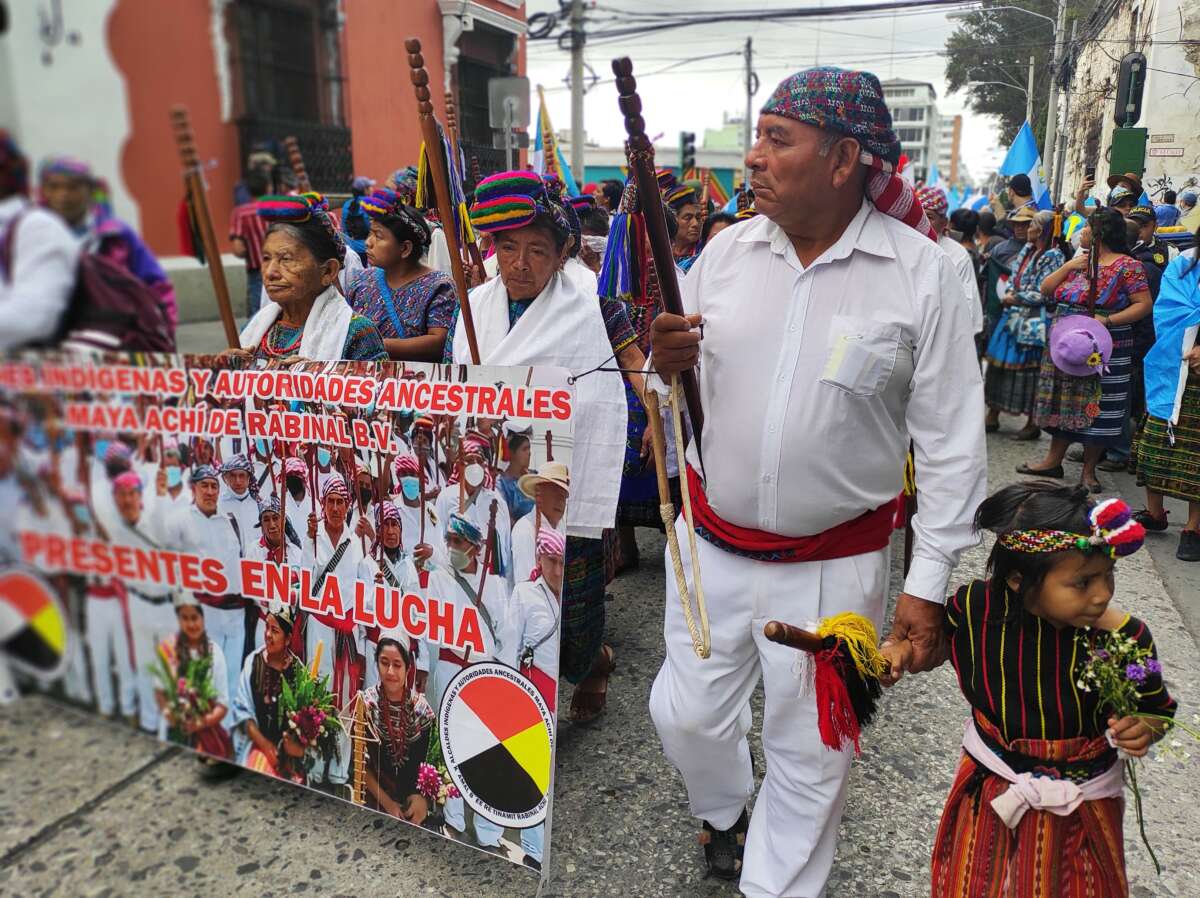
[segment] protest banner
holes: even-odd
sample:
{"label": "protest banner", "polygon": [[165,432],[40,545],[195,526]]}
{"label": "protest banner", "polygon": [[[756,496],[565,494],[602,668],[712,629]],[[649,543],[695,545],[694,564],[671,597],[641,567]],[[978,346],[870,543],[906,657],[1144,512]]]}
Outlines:
{"label": "protest banner", "polygon": [[12,637],[0,653],[34,652],[17,671],[57,695],[211,757],[304,786],[545,871],[552,804],[561,590],[572,445],[573,390],[565,370],[396,363],[270,361],[163,355],[81,357],[27,353],[0,363],[0,482],[13,499],[0,521],[0,619]]}

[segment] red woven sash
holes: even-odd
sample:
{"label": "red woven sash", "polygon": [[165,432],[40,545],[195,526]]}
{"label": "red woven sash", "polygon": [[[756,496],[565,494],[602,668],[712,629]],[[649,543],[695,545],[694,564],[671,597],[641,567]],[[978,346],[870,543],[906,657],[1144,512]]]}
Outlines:
{"label": "red woven sash", "polygon": [[798,537],[789,537],[755,529],[740,527],[721,518],[708,503],[702,482],[692,467],[688,465],[687,472],[694,522],[702,529],[701,536],[719,546],[763,561],[787,563],[828,560],[863,554],[885,548],[889,543],[895,511],[895,500],[815,535]]}

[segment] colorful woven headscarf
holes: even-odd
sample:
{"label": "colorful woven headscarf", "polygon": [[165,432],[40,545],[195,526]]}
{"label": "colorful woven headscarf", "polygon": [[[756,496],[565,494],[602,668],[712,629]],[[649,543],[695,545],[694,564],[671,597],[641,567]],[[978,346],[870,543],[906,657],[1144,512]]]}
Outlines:
{"label": "colorful woven headscarf", "polygon": [[916,196],[923,209],[929,212],[945,216],[948,210],[948,201],[946,193],[939,187],[926,185],[916,189]]}
{"label": "colorful woven headscarf", "polygon": [[481,180],[475,189],[475,202],[470,211],[471,223],[477,229],[489,233],[525,227],[533,223],[541,216],[546,217],[561,234],[571,233],[570,222],[562,202],[552,193],[539,175],[528,171],[511,171],[496,174]]}
{"label": "colorful woven headscarf", "polygon": [[126,444],[117,440],[114,440],[109,442],[105,450],[102,461],[106,464],[121,462],[129,462],[132,458],[132,451]]}
{"label": "colorful woven headscarf", "polygon": [[281,510],[281,503],[277,496],[272,495],[268,498],[258,500],[258,510],[260,521],[263,516],[268,513],[280,514]]}
{"label": "colorful woven headscarf", "polygon": [[1112,498],[1096,504],[1088,514],[1093,534],[1087,535],[1051,529],[1028,529],[1008,532],[999,536],[998,543],[1005,548],[1022,553],[1047,553],[1074,549],[1085,552],[1100,551],[1114,558],[1128,556],[1142,547],[1145,537],[1145,530],[1142,524],[1133,519],[1130,507],[1121,499]]}
{"label": "colorful woven headscarf", "polygon": [[335,473],[330,476],[321,491],[321,499],[322,505],[331,495],[339,496],[349,502],[351,497],[350,492],[344,480],[340,474]]}
{"label": "colorful woven headscarf", "polygon": [[417,191],[418,171],[417,166],[409,166],[403,169],[396,170],[391,177],[395,191],[410,201],[415,197]]}
{"label": "colorful woven headscarf", "polygon": [[449,519],[447,533],[459,536],[476,546],[481,546],[483,542],[483,534],[475,524],[469,520],[456,514],[452,514]]}
{"label": "colorful woven headscarf", "polygon": [[383,500],[376,505],[374,514],[375,520],[374,525],[375,535],[370,550],[373,555],[381,543],[381,537],[382,525],[387,522],[392,522],[403,526],[402,516],[396,505],[391,500]]}
{"label": "colorful woven headscarf", "polygon": [[663,200],[672,210],[676,212],[685,205],[692,204],[698,204],[697,194],[693,188],[684,184],[678,184],[663,193]]}
{"label": "colorful woven headscarf", "polygon": [[245,454],[235,454],[222,463],[221,470],[221,474],[240,471],[250,474],[254,473],[253,465]]}
{"label": "colorful woven headscarf", "polygon": [[762,109],[763,114],[777,115],[854,138],[860,145],[860,160],[871,170],[866,183],[866,195],[881,212],[904,222],[936,242],[937,237],[915,197],[913,187],[895,173],[901,154],[900,142],[892,128],[892,121],[878,78],[870,73],[831,67],[816,67],[799,72],[782,81]]}
{"label": "colorful woven headscarf", "polygon": [[272,222],[280,222],[292,224],[302,224],[313,219],[320,224],[334,241],[339,261],[344,262],[346,249],[344,239],[330,216],[328,201],[321,193],[309,192],[298,195],[270,195],[262,197],[257,201],[257,216]]}
{"label": "colorful woven headscarf", "polygon": [[596,204],[595,198],[591,193],[587,193],[580,195],[567,198],[567,204],[578,213],[595,208]]}
{"label": "colorful woven headscarf", "polygon": [[12,195],[26,195],[28,191],[28,161],[9,131],[0,128],[0,198]]}
{"label": "colorful woven headscarf", "polygon": [[420,243],[423,247],[428,246],[431,238],[431,230],[429,225],[421,214],[414,208],[406,204],[404,197],[395,191],[384,188],[380,188],[360,200],[360,206],[372,220],[383,221],[390,219],[398,219],[411,232],[415,242]]}
{"label": "colorful woven headscarf", "polygon": [[398,480],[404,477],[414,477],[419,476],[420,472],[419,462],[415,455],[409,454],[401,454],[396,457],[393,463],[393,474],[395,479]]}
{"label": "colorful woven headscarf", "polygon": [[39,183],[43,182],[50,175],[62,175],[91,182],[95,180],[90,164],[80,159],[67,155],[47,156],[39,165],[38,174]]}
{"label": "colorful woven headscarf", "polygon": [[668,168],[661,168],[656,170],[656,179],[658,182],[660,193],[665,194],[677,185],[677,179],[673,171]]}

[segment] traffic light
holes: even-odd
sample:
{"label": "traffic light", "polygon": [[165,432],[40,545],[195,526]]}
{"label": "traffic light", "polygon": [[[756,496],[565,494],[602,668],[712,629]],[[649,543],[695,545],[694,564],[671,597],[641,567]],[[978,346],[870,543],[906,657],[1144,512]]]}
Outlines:
{"label": "traffic light", "polygon": [[1143,88],[1146,80],[1146,56],[1138,52],[1132,52],[1125,55],[1121,60],[1118,77],[1117,94],[1114,118],[1118,127],[1129,127],[1135,125],[1140,118]]}
{"label": "traffic light", "polygon": [[695,167],[695,133],[683,131],[680,135],[680,179],[687,178],[687,172]]}

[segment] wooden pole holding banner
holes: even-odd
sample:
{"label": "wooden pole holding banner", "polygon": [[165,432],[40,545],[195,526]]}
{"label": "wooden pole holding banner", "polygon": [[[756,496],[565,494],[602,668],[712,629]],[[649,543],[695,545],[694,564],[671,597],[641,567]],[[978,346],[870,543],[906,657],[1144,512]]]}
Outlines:
{"label": "wooden pole holding banner", "polygon": [[174,106],[169,113],[183,167],[184,180],[190,205],[194,212],[203,250],[213,287],[228,347],[236,349],[240,347],[240,342],[222,262],[215,235],[197,150],[187,110],[184,106]]}
{"label": "wooden pole holding banner", "polygon": [[313,188],[309,179],[299,147],[298,141],[295,136],[288,136],[284,138],[283,144],[288,156],[288,160],[297,180],[297,187],[300,192],[311,192]]}
{"label": "wooden pole holding banner", "polygon": [[417,101],[420,125],[427,154],[430,178],[433,183],[439,216],[449,252],[453,278],[459,298],[461,323],[465,329],[472,364],[479,365],[481,361],[470,305],[462,253],[456,230],[448,173],[445,169],[442,138],[435,118],[428,85],[430,81],[421,52],[421,41],[410,37],[405,43],[409,56],[410,75]]}
{"label": "wooden pole holding banner", "polygon": [[[619,106],[625,118],[625,126],[628,137],[628,162],[637,184],[642,211],[665,311],[681,317],[685,315],[680,295],[671,243],[668,233],[655,170],[653,145],[646,134],[641,102],[633,75],[632,63],[628,56],[613,60],[612,65],[619,94]],[[679,375],[697,449],[701,448],[703,418],[698,381],[694,370],[685,370]]]}

